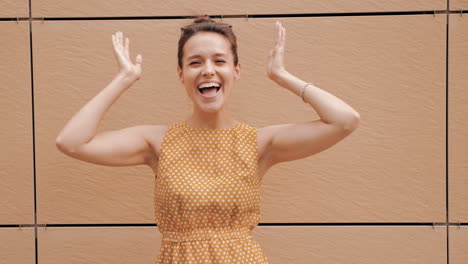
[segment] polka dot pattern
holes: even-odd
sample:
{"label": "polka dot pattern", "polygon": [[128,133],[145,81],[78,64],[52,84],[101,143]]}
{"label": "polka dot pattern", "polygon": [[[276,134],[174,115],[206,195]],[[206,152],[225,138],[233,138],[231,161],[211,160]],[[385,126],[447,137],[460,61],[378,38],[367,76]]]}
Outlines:
{"label": "polka dot pattern", "polygon": [[260,218],[260,192],[261,182],[258,176],[257,151],[257,128],[238,122],[233,128],[221,129],[192,128],[185,120],[170,125],[162,142],[160,158],[156,174],[155,191],[155,220],[162,237],[162,245],[155,263],[160,264],[178,263],[191,264],[211,263],[215,264],[228,263],[232,264],[261,263],[269,263],[260,246],[252,237],[252,230],[258,225]]}

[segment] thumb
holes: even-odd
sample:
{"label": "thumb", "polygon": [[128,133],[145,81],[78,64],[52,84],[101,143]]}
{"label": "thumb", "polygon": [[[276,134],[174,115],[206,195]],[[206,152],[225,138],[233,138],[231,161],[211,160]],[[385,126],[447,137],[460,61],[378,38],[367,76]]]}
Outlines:
{"label": "thumb", "polygon": [[141,53],[140,55],[139,53],[136,57],[136,63],[138,64],[142,64],[143,61]]}

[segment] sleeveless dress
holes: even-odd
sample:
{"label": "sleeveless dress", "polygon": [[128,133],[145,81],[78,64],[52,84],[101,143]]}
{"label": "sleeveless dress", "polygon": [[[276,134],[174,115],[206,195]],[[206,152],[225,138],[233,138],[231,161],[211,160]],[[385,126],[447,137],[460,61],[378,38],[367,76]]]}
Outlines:
{"label": "sleeveless dress", "polygon": [[221,129],[193,128],[186,120],[170,124],[163,139],[156,175],[154,203],[156,224],[162,236],[162,243],[155,264],[204,264],[209,263],[250,264],[269,263],[259,244],[252,237],[252,230],[258,225],[260,218],[260,192],[261,182],[258,176],[257,153],[257,128],[239,122],[233,128]]}

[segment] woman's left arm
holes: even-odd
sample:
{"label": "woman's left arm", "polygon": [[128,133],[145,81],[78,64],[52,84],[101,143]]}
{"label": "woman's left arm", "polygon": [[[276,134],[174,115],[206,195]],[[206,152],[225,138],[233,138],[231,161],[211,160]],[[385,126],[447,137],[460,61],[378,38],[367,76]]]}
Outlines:
{"label": "woman's left arm", "polygon": [[[360,114],[350,106],[338,98],[312,84],[306,86],[303,95],[305,100],[319,115],[321,119],[299,124],[291,124],[275,125],[268,127],[269,142],[267,150],[268,159],[274,164],[281,162],[303,158],[307,157],[324,150],[330,147],[343,139],[358,127],[360,120]],[[285,28],[277,21],[275,25],[276,37],[276,41],[274,49],[270,52],[269,63],[267,69],[267,73],[268,77],[279,85],[298,95],[302,104],[302,90],[307,82],[300,79],[287,72],[284,65]]]}

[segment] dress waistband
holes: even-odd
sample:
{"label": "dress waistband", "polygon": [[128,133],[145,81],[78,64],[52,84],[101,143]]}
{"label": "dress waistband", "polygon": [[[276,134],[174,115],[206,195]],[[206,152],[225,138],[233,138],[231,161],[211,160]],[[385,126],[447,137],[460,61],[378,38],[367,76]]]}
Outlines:
{"label": "dress waistband", "polygon": [[162,241],[179,242],[197,241],[210,240],[216,239],[227,240],[247,238],[252,238],[251,229],[246,227],[241,228],[237,228],[205,229],[196,229],[186,232],[162,232]]}

